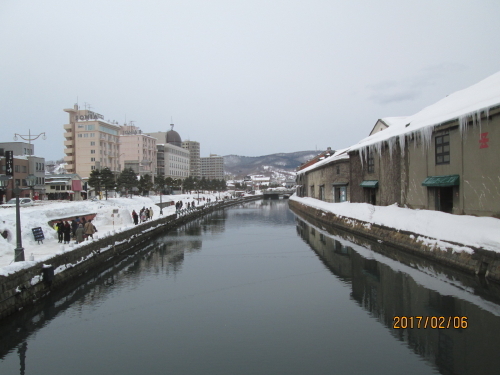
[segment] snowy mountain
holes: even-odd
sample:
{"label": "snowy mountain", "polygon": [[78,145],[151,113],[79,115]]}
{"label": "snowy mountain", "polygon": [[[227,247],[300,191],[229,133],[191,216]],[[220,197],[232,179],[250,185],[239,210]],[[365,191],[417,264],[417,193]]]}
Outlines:
{"label": "snowy mountain", "polygon": [[295,171],[298,166],[322,152],[320,151],[300,151],[289,153],[279,153],[261,156],[253,157],[234,155],[230,155],[224,156],[224,163],[225,173],[234,176],[235,179],[241,179],[248,175],[258,174],[267,176],[273,179],[282,180],[289,178],[295,178]]}

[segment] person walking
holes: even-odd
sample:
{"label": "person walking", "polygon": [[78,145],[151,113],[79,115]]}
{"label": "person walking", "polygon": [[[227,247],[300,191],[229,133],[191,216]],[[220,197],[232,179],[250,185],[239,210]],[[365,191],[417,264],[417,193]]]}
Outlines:
{"label": "person walking", "polygon": [[71,226],[72,230],[72,234],[73,238],[76,238],[76,231],[78,227],[79,223],[79,217],[76,217],[76,218],[72,220]]}
{"label": "person walking", "polygon": [[76,230],[76,244],[83,242],[83,238],[84,232],[83,224],[79,223],[81,224],[78,224],[78,228]]}
{"label": "person walking", "polygon": [[64,228],[64,224],[62,220],[60,220],[56,225],[58,237],[58,243],[62,243],[63,242]]}
{"label": "person walking", "polygon": [[64,232],[64,244],[69,244],[71,240],[71,236],[72,230],[71,226],[67,220],[64,225],[63,234]]}
{"label": "person walking", "polygon": [[153,211],[151,206],[149,209],[149,217],[151,221],[153,218]]}
{"label": "person walking", "polygon": [[138,215],[135,210],[133,210],[132,215],[135,226],[136,225],[138,224]]}
{"label": "person walking", "polygon": [[96,231],[96,229],[92,222],[92,220],[88,220],[90,221],[87,221],[84,227],[84,230],[85,238],[91,237],[93,240],[93,235]]}

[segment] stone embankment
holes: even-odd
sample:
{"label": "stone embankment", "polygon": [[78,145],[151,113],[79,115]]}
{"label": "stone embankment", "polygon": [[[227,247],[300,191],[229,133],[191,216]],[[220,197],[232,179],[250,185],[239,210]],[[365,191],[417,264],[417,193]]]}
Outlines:
{"label": "stone embankment", "polygon": [[189,210],[183,210],[176,214],[159,218],[155,220],[146,222],[125,230],[97,240],[91,240],[88,244],[55,256],[44,262],[7,276],[0,276],[0,319],[35,303],[57,289],[61,288],[69,282],[73,282],[89,272],[107,267],[111,264],[134,253],[140,245],[145,245],[155,236],[202,216],[210,212],[246,202],[262,199],[262,196],[254,196],[231,200],[215,202]]}
{"label": "stone embankment", "polygon": [[375,241],[381,242],[413,254],[429,259],[465,272],[487,278],[496,282],[500,282],[500,254],[495,252],[462,244],[448,242],[451,244],[469,248],[474,252],[470,253],[465,251],[459,252],[455,251],[451,248],[443,249],[436,246],[432,246],[418,240],[420,234],[407,231],[403,231],[388,227],[351,218],[337,216],[333,213],[325,211],[305,205],[290,199],[289,205],[292,210],[301,214],[302,216],[312,218],[322,225],[341,229]]}

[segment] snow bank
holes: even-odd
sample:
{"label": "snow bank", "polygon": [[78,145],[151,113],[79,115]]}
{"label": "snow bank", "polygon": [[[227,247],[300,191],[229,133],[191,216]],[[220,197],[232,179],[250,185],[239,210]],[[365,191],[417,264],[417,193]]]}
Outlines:
{"label": "snow bank", "polygon": [[[420,235],[419,240],[440,246],[440,242],[436,240],[457,242],[469,246],[500,252],[500,220],[489,217],[476,217],[464,215],[455,215],[436,211],[401,208],[396,205],[386,206],[375,206],[365,203],[351,203],[347,202],[337,203],[330,203],[307,197],[300,198],[295,195],[289,198],[302,204],[316,208],[343,217],[355,219],[381,225],[399,230],[409,231]],[[454,251],[471,251],[466,247],[452,246]],[[445,247],[451,247],[447,243]]]}
{"label": "snow bank", "polygon": [[[93,222],[98,231],[94,237],[108,236],[113,230],[118,232],[134,225],[131,214],[134,209],[138,213],[142,207],[152,208],[154,213],[153,220],[160,218],[160,208],[155,204],[161,202],[159,196],[124,198],[111,198],[107,200],[93,201],[88,200],[75,202],[65,201],[49,201],[39,202],[34,206],[21,208],[21,234],[26,262],[13,262],[16,245],[16,222],[15,207],[4,208],[0,206],[0,234],[5,231],[9,234],[6,239],[0,236],[0,275],[7,275],[47,260],[56,255],[83,245],[79,244],[62,245],[58,243],[57,233],[47,222],[56,219],[92,213],[97,214]],[[162,195],[162,202],[183,201],[185,208],[188,202],[192,202],[198,198],[198,194],[183,194],[181,195]],[[45,237],[43,244],[38,244],[34,238],[31,230],[36,227],[41,227]],[[200,205],[206,203],[201,198],[210,198],[213,202],[219,194],[200,194]],[[163,215],[166,216],[175,213],[175,206],[168,206],[163,209]],[[114,209],[118,209],[118,214],[112,216]],[[29,261],[32,254],[35,261]]]}

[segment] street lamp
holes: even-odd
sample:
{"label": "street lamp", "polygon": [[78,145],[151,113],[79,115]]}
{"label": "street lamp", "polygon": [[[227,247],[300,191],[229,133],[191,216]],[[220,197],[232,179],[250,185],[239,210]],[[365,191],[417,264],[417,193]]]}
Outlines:
{"label": "street lamp", "polygon": [[[16,185],[12,190],[16,198],[16,240],[15,257],[14,261],[16,262],[25,260],[24,253],[24,249],[22,246],[21,228],[20,213],[20,204],[19,200],[21,192],[28,189],[33,189],[36,183],[36,176],[32,174],[27,176],[26,181],[28,188],[23,189]],[[2,187],[6,187],[11,177],[4,175],[0,175],[0,184]]]}
{"label": "street lamp", "polygon": [[159,185],[160,189],[160,215],[163,215],[163,211],[162,198],[162,190],[166,188],[168,186],[165,184],[161,184],[163,185]]}

